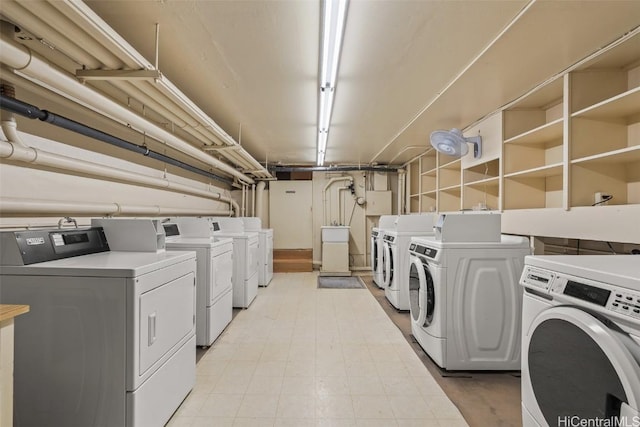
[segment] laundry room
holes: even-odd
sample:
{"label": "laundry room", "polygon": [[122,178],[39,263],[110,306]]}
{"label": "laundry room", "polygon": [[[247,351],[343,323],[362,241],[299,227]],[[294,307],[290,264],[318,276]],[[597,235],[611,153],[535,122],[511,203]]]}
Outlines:
{"label": "laundry room", "polygon": [[515,426],[640,425],[640,1],[628,0],[257,0],[235,1],[209,0],[3,0],[0,7],[0,427],[389,426]]}

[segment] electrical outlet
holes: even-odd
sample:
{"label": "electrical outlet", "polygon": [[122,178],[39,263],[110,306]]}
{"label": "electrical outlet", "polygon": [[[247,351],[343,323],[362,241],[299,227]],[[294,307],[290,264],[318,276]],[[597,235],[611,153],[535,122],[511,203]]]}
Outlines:
{"label": "electrical outlet", "polygon": [[608,194],[604,192],[595,192],[594,197],[594,206],[597,206],[606,205],[608,200],[612,197]]}

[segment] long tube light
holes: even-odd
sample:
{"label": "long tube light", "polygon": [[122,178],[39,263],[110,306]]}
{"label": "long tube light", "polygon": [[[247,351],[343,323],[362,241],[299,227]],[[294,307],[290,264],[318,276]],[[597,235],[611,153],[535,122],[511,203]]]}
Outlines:
{"label": "long tube light", "polygon": [[318,132],[317,145],[318,151],[317,162],[319,166],[323,165],[324,161],[335,92],[338,66],[340,57],[347,10],[348,0],[324,0],[322,11],[322,28],[321,69],[319,95]]}

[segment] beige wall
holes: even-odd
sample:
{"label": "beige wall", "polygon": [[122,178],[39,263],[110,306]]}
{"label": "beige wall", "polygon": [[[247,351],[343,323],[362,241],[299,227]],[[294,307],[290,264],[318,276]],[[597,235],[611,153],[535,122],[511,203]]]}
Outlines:
{"label": "beige wall", "polygon": [[307,249],[312,247],[313,242],[312,213],[312,183],[308,181],[271,181],[270,185],[269,198],[270,224],[274,234],[274,249]]}

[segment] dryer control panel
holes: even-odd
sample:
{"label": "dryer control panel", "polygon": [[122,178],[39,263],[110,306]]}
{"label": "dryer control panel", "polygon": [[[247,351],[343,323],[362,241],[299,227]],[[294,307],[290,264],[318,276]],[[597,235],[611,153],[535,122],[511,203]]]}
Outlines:
{"label": "dryer control panel", "polygon": [[60,229],[48,230],[29,230],[0,233],[0,246],[1,250],[0,265],[27,265],[77,256],[108,251],[110,250],[104,231],[101,227],[91,227],[93,228],[64,230]]}
{"label": "dryer control panel", "polygon": [[614,312],[640,319],[640,292],[592,280],[529,266],[525,266],[520,282],[523,286],[536,289],[550,295],[554,300],[571,302],[576,299],[598,306],[602,310]]}

